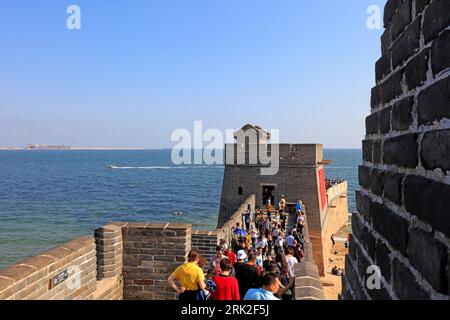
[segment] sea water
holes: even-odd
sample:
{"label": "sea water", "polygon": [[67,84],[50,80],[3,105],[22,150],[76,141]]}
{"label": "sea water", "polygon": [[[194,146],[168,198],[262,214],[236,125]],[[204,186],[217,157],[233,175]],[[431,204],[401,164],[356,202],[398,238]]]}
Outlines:
{"label": "sea water", "polygon": [[[191,223],[197,229],[216,229],[224,167],[220,165],[212,166],[176,166],[171,162],[171,150],[148,150],[128,151],[0,151],[0,268],[13,264],[26,257],[34,255],[82,235],[93,234],[93,230],[111,221],[137,221]],[[325,168],[326,178],[342,178],[349,182],[349,205],[351,213],[355,208],[354,191],[357,186],[357,168],[361,160],[361,150],[325,150],[323,158],[333,160],[333,164]],[[120,169],[110,169],[111,164]]]}

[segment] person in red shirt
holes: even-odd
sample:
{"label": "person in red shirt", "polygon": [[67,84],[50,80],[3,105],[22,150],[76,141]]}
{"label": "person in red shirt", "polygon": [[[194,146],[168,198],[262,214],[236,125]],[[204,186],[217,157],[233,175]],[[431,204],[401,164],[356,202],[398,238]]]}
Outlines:
{"label": "person in red shirt", "polygon": [[240,296],[239,291],[238,282],[236,278],[230,275],[233,267],[229,259],[225,258],[221,260],[220,265],[222,272],[220,275],[215,276],[213,280],[217,287],[211,298],[212,300],[231,301],[235,301],[233,300],[240,301]]}
{"label": "person in red shirt", "polygon": [[231,265],[235,265],[233,264],[237,261],[236,258],[236,254],[232,251],[230,247],[229,247],[225,250],[224,254],[227,258],[228,256],[229,262],[230,260]]}

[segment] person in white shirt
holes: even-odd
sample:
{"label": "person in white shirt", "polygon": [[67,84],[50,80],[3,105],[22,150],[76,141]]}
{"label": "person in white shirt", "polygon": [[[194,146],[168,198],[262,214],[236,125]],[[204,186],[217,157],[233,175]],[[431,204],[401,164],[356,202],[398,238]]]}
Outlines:
{"label": "person in white shirt", "polygon": [[288,274],[289,278],[295,277],[295,264],[299,263],[298,262],[298,261],[293,255],[293,250],[292,248],[288,248],[286,251],[286,259],[288,266]]}
{"label": "person in white shirt", "polygon": [[303,233],[303,229],[305,221],[305,220],[301,212],[298,212],[297,221],[296,220],[297,224],[297,228],[298,232]]}
{"label": "person in white shirt", "polygon": [[281,233],[279,233],[279,235],[276,240],[275,245],[275,246],[279,248],[283,248],[283,242],[284,244],[283,238],[283,234]]}
{"label": "person in white shirt", "polygon": [[267,239],[266,239],[264,234],[261,234],[258,239],[257,242],[256,246],[259,248],[260,247],[264,249],[266,248],[268,244]]}
{"label": "person in white shirt", "polygon": [[286,238],[286,240],[288,247],[293,247],[294,245],[295,238],[294,237],[290,231],[289,234]]}
{"label": "person in white shirt", "polygon": [[223,238],[222,240],[221,238],[220,243],[221,247],[222,245],[222,250],[223,252],[227,250],[228,249],[228,245]]}
{"label": "person in white shirt", "polygon": [[263,249],[262,247],[258,247],[257,250],[256,261],[256,265],[260,267],[261,268],[263,268],[263,264],[266,259],[264,252],[263,254]]}
{"label": "person in white shirt", "polygon": [[280,234],[280,232],[277,226],[275,226],[273,230],[273,233],[272,234],[274,238],[277,238]]}
{"label": "person in white shirt", "polygon": [[305,220],[301,213],[302,212],[298,212],[297,221],[298,226],[299,224],[304,225],[304,222]]}

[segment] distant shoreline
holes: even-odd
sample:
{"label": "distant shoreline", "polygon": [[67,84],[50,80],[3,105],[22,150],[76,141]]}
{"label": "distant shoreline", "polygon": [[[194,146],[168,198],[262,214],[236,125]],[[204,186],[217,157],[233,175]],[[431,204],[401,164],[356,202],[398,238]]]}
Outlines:
{"label": "distant shoreline", "polygon": [[80,148],[74,147],[67,150],[108,150],[126,150],[147,150],[144,148],[112,148],[104,147],[86,148]]}

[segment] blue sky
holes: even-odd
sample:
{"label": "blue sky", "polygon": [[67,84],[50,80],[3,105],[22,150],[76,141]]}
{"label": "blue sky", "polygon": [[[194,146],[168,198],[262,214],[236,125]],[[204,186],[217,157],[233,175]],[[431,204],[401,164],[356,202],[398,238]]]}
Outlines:
{"label": "blue sky", "polygon": [[[205,128],[238,128],[247,122],[267,128],[279,128],[282,142],[303,143],[322,143],[329,148],[359,148],[364,135],[364,119],[370,111],[370,90],[374,84],[374,64],[380,56],[380,37],[383,30],[369,30],[366,25],[368,6],[374,4],[383,7],[386,0],[125,0],[34,1],[16,0],[1,3],[0,15],[0,146],[12,145],[21,146],[27,143],[72,144],[79,146],[116,146],[162,148],[174,145],[170,140],[171,132],[178,128],[192,129],[194,120],[202,120]],[[80,5],[82,30],[67,30],[66,25],[66,8],[72,4]]]}

